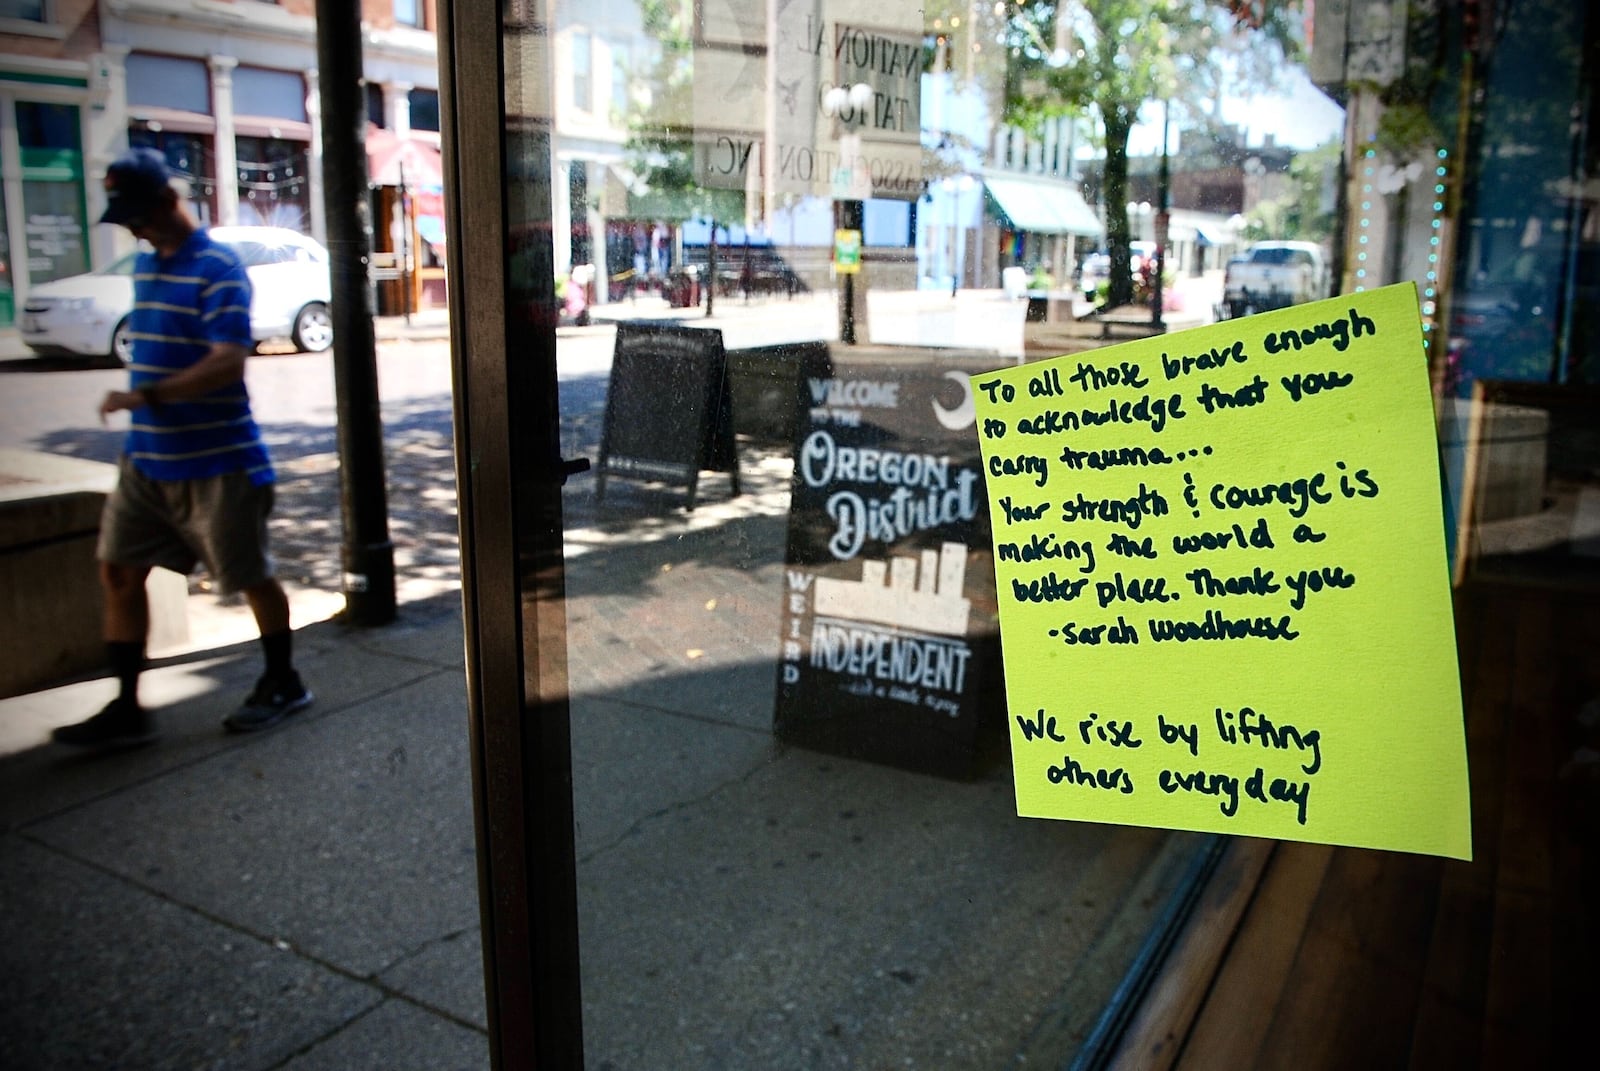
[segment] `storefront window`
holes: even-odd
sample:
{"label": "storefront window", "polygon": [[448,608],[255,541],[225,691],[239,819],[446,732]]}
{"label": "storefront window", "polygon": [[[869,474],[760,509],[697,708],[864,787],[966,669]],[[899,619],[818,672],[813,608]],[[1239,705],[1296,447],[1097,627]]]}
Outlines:
{"label": "storefront window", "polygon": [[45,5],[44,0],[5,0],[0,5],[0,19],[14,19],[35,22],[43,22],[45,15]]}
{"label": "storefront window", "polygon": [[85,214],[79,110],[76,106],[20,101],[16,104],[17,134],[22,154],[23,192],[29,280],[36,284],[88,271],[85,241]]}
{"label": "storefront window", "polygon": [[310,225],[310,189],[307,177],[309,150],[305,143],[274,138],[240,137],[236,139],[240,223],[283,227],[307,233]]}
{"label": "storefront window", "polygon": [[439,95],[437,90],[425,89],[411,89],[408,94],[410,111],[410,125],[412,130],[435,131],[440,130]]}
{"label": "storefront window", "polygon": [[[1545,872],[1580,873],[1592,835],[1594,566],[1600,558],[1592,340],[1598,247],[1591,18],[1572,5],[1535,0],[1484,26],[1464,5],[1187,5],[1103,25],[1106,5],[1010,5],[806,2],[558,3],[456,12],[445,141],[458,162],[452,274],[463,508],[492,1029],[497,1047],[592,1067],[1092,1067],[1194,1044],[1195,1066],[1254,1066],[1263,1052],[1382,1064],[1412,1057],[1410,1020],[1445,1034],[1453,948],[1502,986],[1517,986],[1484,905],[1517,882],[1515,843],[1536,835]],[[1455,604],[1477,864],[1306,842],[1019,817],[1007,734],[1034,711],[1007,710],[994,545],[969,376],[1409,281],[1430,400],[1448,550],[1430,558]],[[610,115],[589,112],[593,57],[613,58]],[[1546,879],[1527,901],[1537,926],[1570,909]],[[1098,732],[1093,721],[1052,728],[1039,710],[1029,738]],[[1337,1040],[1317,1016],[1353,992]],[[1558,777],[1583,812],[1576,820],[1551,805]],[[1406,984],[1372,988],[1393,949]],[[1034,602],[1070,601],[1054,572]],[[1407,1026],[1366,1031],[1390,1005]],[[1066,560],[1059,545],[1010,550]],[[1252,647],[1210,647],[1237,664]],[[491,63],[504,85],[473,81]]]}

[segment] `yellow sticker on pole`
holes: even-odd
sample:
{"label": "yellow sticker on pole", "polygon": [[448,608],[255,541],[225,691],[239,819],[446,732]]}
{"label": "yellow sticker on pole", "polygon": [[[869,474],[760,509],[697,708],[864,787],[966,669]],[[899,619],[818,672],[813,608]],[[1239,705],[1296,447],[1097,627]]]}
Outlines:
{"label": "yellow sticker on pole", "polygon": [[1403,284],[971,377],[991,515],[1018,815],[1240,834],[1471,858],[1468,778],[1433,411],[1414,285]]}
{"label": "yellow sticker on pole", "polygon": [[855,274],[860,272],[862,235],[860,230],[852,229],[835,229],[834,268],[838,274]]}

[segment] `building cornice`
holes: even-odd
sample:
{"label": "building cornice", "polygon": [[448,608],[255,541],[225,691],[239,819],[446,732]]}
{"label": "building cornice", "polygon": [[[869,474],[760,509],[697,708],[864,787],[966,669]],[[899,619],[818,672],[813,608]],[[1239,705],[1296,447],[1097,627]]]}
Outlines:
{"label": "building cornice", "polygon": [[82,78],[88,69],[88,62],[84,59],[62,59],[33,56],[22,54],[0,54],[0,72],[15,74],[47,77]]}
{"label": "building cornice", "polygon": [[[177,26],[186,31],[216,32],[314,46],[316,39],[315,17],[289,12],[276,5],[225,3],[214,0],[104,0],[108,14],[132,24],[151,26]],[[378,30],[363,23],[363,42],[369,56],[401,61],[436,62],[438,44],[433,33],[406,27]]]}
{"label": "building cornice", "polygon": [[316,24],[313,17],[287,11],[277,5],[224,3],[213,0],[104,0],[106,10],[112,15],[130,22],[161,24],[179,23],[187,30],[197,29],[247,33],[260,36],[285,37],[297,40],[315,39]]}

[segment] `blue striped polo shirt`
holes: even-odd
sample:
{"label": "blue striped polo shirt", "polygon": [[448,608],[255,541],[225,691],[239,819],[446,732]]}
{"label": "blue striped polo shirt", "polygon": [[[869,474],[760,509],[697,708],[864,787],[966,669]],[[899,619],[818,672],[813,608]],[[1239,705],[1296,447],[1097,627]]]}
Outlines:
{"label": "blue striped polo shirt", "polygon": [[[170,258],[148,251],[139,255],[134,270],[134,308],[129,322],[132,351],[130,387],[137,390],[198,362],[215,342],[233,342],[250,349],[253,344],[249,319],[250,281],[236,253],[197,229]],[[255,485],[272,483],[275,475],[250,408],[248,392],[242,380],[199,397],[134,410],[124,452],[141,472],[155,480],[186,480],[244,470]]]}

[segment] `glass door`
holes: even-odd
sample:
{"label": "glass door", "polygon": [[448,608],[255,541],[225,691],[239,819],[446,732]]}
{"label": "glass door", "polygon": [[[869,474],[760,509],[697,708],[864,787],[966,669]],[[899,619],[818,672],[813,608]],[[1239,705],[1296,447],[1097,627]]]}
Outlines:
{"label": "glass door", "polygon": [[[1592,38],[1573,6],[1532,2],[1480,28],[1474,6],[1318,4],[1302,24],[1289,5],[1149,5],[1162,16],[1105,21],[1118,5],[864,3],[860,0],[531,0],[449,5],[442,27],[458,445],[491,1039],[501,1065],[611,1068],[1091,1066],[1108,1052],[1219,853],[1219,838],[1147,828],[1017,818],[1007,736],[997,597],[969,374],[1396,282],[1414,281],[1437,412],[1467,707],[1479,863],[1408,869],[1406,857],[1343,848],[1322,871],[1292,868],[1328,854],[1260,850],[1233,903],[1243,934],[1272,945],[1282,1005],[1352,977],[1412,977],[1384,962],[1347,976],[1310,962],[1321,906],[1365,921],[1367,902],[1435,904],[1502,877],[1492,845],[1553,836],[1554,823],[1517,819],[1593,748],[1592,676],[1571,653],[1527,638],[1593,634],[1591,249],[1595,234]],[[1515,773],[1495,751],[1497,719],[1537,721]],[[1223,953],[1208,969],[1257,994],[1256,964]],[[1233,1028],[1198,1011],[1210,974],[1183,978],[1212,1043]],[[1466,935],[1485,964],[1503,962],[1500,931]],[[1278,913],[1254,888],[1307,891]],[[1521,992],[1514,969],[1492,985]]]}

